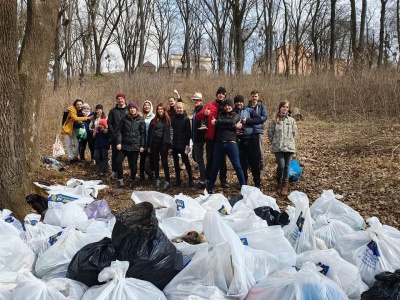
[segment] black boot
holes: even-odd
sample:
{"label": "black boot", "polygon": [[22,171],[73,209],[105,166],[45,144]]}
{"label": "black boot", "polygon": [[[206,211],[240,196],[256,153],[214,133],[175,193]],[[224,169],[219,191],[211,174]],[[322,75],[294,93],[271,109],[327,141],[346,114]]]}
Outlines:
{"label": "black boot", "polygon": [[145,178],[144,176],[144,172],[140,172],[140,181],[143,182]]}

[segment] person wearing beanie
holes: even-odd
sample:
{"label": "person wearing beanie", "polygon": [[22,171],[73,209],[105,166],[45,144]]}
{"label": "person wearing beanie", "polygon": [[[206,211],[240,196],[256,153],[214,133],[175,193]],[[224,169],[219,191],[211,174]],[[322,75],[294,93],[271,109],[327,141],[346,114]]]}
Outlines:
{"label": "person wearing beanie", "polygon": [[103,118],[99,119],[96,128],[94,143],[94,158],[96,163],[97,169],[97,173],[102,176],[107,172],[109,167],[108,160],[108,153],[110,146],[109,137],[110,137],[108,129],[107,118]]}
{"label": "person wearing beanie", "polygon": [[[93,149],[95,149],[95,143],[96,135],[98,131],[98,127],[100,120],[105,119],[103,120],[107,121],[107,117],[103,110],[103,105],[99,104],[95,105],[95,110],[94,115],[89,125],[88,140],[89,146],[90,148],[92,144]],[[97,165],[95,157],[92,158],[95,160],[95,164]]]}
{"label": "person wearing beanie", "polygon": [[239,152],[240,162],[245,178],[246,184],[248,184],[248,167],[250,166],[253,177],[254,186],[261,189],[260,160],[260,154],[258,140],[254,130],[255,126],[262,123],[261,117],[256,111],[251,108],[244,106],[244,97],[241,95],[236,95],[234,99],[235,106],[234,109],[235,113],[239,115],[242,123],[242,128],[237,131],[238,144]]}
{"label": "person wearing beanie", "polygon": [[221,160],[225,159],[225,155],[227,155],[236,172],[240,187],[245,184],[245,178],[240,163],[238,146],[236,142],[236,131],[242,128],[242,124],[240,121],[240,116],[233,111],[233,104],[230,99],[226,99],[222,102],[223,108],[223,112],[220,112],[216,120],[213,116],[211,122],[215,127],[216,125],[214,156],[209,182],[207,188],[207,193],[212,194],[215,183],[218,173],[218,169],[220,168]]}
{"label": "person wearing beanie", "polygon": [[[196,120],[198,121],[207,120],[206,145],[206,169],[205,173],[206,181],[209,181],[210,177],[211,170],[213,163],[213,155],[215,140],[215,133],[216,127],[211,122],[213,118],[216,119],[219,113],[223,111],[222,103],[226,97],[226,90],[224,87],[220,87],[217,89],[215,101],[207,103],[196,115]],[[227,171],[226,160],[225,158],[220,161],[221,162],[219,175],[222,188],[229,188],[229,185],[227,181]]]}
{"label": "person wearing beanie", "polygon": [[116,159],[118,153],[116,147],[116,141],[117,131],[122,119],[128,114],[128,109],[126,103],[126,97],[124,93],[120,93],[116,95],[116,103],[115,107],[111,109],[108,115],[108,129],[110,133],[111,155],[111,165],[112,171],[111,178],[117,178],[117,168]]}
{"label": "person wearing beanie", "polygon": [[139,153],[143,152],[145,148],[145,123],[142,117],[139,115],[138,106],[135,102],[130,102],[127,107],[129,112],[121,121],[121,123],[117,131],[116,138],[116,142],[117,156],[116,160],[118,181],[119,181],[118,186],[120,188],[124,187],[123,174],[123,162],[127,156],[130,170],[130,181],[129,188],[133,190],[137,172],[137,164]]}
{"label": "person wearing beanie", "polygon": [[[61,132],[64,136],[65,140],[67,153],[69,157],[70,163],[73,163],[79,160],[78,156],[79,154],[79,142],[77,138],[76,132],[74,129],[74,122],[81,122],[89,120],[93,117],[80,115],[77,114],[82,110],[83,101],[80,99],[76,99],[73,104],[73,105],[68,108],[68,114],[66,120],[62,126]],[[75,149],[72,148],[74,143]]]}
{"label": "person wearing beanie", "polygon": [[152,164],[152,168],[154,172],[155,180],[155,187],[160,189],[161,183],[159,173],[159,162],[161,156],[161,161],[164,171],[165,178],[165,182],[162,190],[166,191],[170,189],[170,175],[168,163],[168,153],[172,152],[173,135],[173,131],[171,125],[171,120],[169,116],[166,108],[164,104],[161,103],[157,105],[156,110],[155,116],[151,122],[150,121],[149,132],[147,142],[147,146],[148,151],[151,155]]}
{"label": "person wearing beanie", "polygon": [[[155,116],[152,103],[150,100],[146,100],[143,102],[142,109],[142,118],[144,119],[146,128],[145,144],[147,144],[147,140],[149,129],[150,123]],[[147,151],[144,151],[140,153],[140,181],[144,181],[145,177],[145,173],[146,159],[148,160],[152,158],[149,157],[151,157]],[[147,173],[149,180],[153,180],[153,171],[151,170],[147,170]]]}
{"label": "person wearing beanie", "polygon": [[[87,120],[82,122],[83,124],[86,135],[86,138],[82,139],[79,140],[79,153],[80,159],[81,161],[85,161],[85,155],[86,147],[89,146],[89,147],[91,158],[92,161],[94,158],[94,140],[88,136],[90,136],[90,128],[89,130],[91,120],[89,119]],[[80,116],[94,116],[95,113],[90,111],[90,105],[87,103],[83,103],[81,111],[77,113]],[[79,128],[78,125],[77,128]]]}

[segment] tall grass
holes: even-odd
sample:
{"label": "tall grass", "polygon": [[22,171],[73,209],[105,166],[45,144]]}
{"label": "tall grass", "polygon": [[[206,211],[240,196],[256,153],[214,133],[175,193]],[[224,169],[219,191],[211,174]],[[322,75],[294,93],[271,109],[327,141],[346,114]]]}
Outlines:
{"label": "tall grass", "polygon": [[141,105],[145,99],[151,100],[154,106],[161,102],[167,103],[167,98],[172,95],[174,88],[178,90],[186,104],[186,111],[192,112],[191,95],[196,92],[201,92],[206,102],[214,100],[215,93],[219,86],[223,86],[227,88],[229,98],[233,98],[236,94],[241,94],[250,100],[250,92],[255,89],[260,91],[260,98],[267,107],[269,115],[275,112],[280,101],[286,99],[299,108],[304,118],[332,121],[357,122],[370,122],[377,120],[398,123],[400,114],[400,72],[396,70],[384,71],[375,70],[361,73],[351,73],[341,77],[334,77],[329,74],[317,76],[292,76],[288,78],[278,76],[266,77],[259,75],[228,76],[216,75],[205,75],[186,77],[179,74],[136,74],[129,76],[125,74],[106,74],[100,77],[88,77],[81,88],[77,80],[72,82],[70,90],[64,81],[55,93],[50,83],[44,91],[44,105],[40,116],[41,126],[41,138],[49,135],[53,136],[60,130],[62,111],[72,104],[75,99],[79,98],[90,104],[92,108],[99,103],[103,104],[106,114],[115,104],[115,95],[120,92],[127,94],[127,102],[133,101]]}

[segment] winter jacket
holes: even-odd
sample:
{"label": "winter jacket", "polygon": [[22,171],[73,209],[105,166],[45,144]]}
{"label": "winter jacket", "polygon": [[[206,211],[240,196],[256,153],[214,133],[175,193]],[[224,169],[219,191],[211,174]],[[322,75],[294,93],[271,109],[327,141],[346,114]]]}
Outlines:
{"label": "winter jacket", "polygon": [[215,142],[235,142],[237,141],[236,132],[236,125],[240,120],[240,115],[236,114],[233,110],[229,114],[224,111],[218,115],[218,118],[216,119],[216,123]]}
{"label": "winter jacket", "polygon": [[239,111],[235,106],[234,110],[240,117],[241,120],[246,118],[246,124],[243,124],[242,129],[237,131],[239,140],[240,139],[245,139],[254,138],[256,137],[255,132],[255,126],[261,123],[261,118],[259,114],[254,110],[251,108],[245,107]]}
{"label": "winter jacket", "polygon": [[122,119],[128,114],[128,109],[126,105],[123,109],[117,105],[112,109],[110,110],[108,118],[108,129],[110,133],[110,140],[111,142],[115,142],[118,128],[120,124]]}
{"label": "winter jacket", "polygon": [[297,133],[297,128],[296,121],[291,117],[287,115],[281,115],[281,121],[278,125],[275,119],[276,118],[272,119],[268,125],[268,137],[271,143],[272,147],[272,153],[281,152],[290,152],[295,153],[296,149],[295,148],[295,137]]}
{"label": "winter jacket", "polygon": [[196,118],[197,113],[200,112],[203,107],[203,105],[199,105],[194,108],[194,109],[192,121],[192,137],[193,143],[198,143],[205,142],[206,138],[205,135],[207,131],[208,130],[199,130],[199,129],[201,126],[201,121],[198,121]]}
{"label": "winter jacket", "polygon": [[145,146],[145,139],[146,135],[145,128],[145,123],[142,117],[139,114],[135,117],[128,115],[124,118],[123,118],[118,128],[116,136],[116,144],[121,144],[121,150],[130,151],[139,151],[141,147],[144,148]]}
{"label": "winter jacket", "polygon": [[171,121],[171,125],[173,129],[174,134],[173,137],[173,147],[178,150],[184,150],[186,146],[190,144],[191,134],[191,130],[190,119],[186,116],[182,114],[177,114],[172,117]]}
{"label": "winter jacket", "polygon": [[[201,121],[203,119],[207,118],[207,125],[208,129],[206,135],[206,139],[213,140],[214,140],[216,127],[211,122],[213,118],[213,116],[216,120],[218,116],[219,107],[219,103],[216,101],[212,101],[214,102],[210,102],[203,106],[203,107],[196,115],[196,119],[197,121]],[[206,110],[207,109],[211,110],[208,116],[204,115],[204,110]]]}
{"label": "winter jacket", "polygon": [[261,123],[257,125],[254,126],[254,130],[256,134],[263,134],[264,132],[264,123],[267,119],[268,118],[267,114],[267,110],[265,106],[263,104],[261,100],[258,100],[258,102],[255,107],[252,107],[252,103],[250,100],[247,107],[254,109],[260,116],[261,118]]}
{"label": "winter jacket", "polygon": [[145,146],[147,143],[148,133],[149,131],[150,123],[153,119],[155,116],[156,115],[152,112],[150,112],[144,119],[146,130],[146,135]]}
{"label": "winter jacket", "polygon": [[109,149],[110,145],[110,143],[109,139],[110,135],[109,132],[105,133],[102,131],[98,130],[98,131],[96,134],[95,144],[94,148],[97,149]]}
{"label": "winter jacket", "polygon": [[[167,145],[169,149],[172,149],[173,137],[173,130],[171,124],[171,122],[168,122],[164,124],[163,141],[163,145]],[[146,148],[150,148],[153,142],[154,124],[153,126],[151,122],[150,124],[149,131]]]}
{"label": "winter jacket", "polygon": [[70,106],[68,109],[68,115],[66,120],[62,127],[61,132],[61,134],[65,134],[71,136],[73,132],[73,126],[74,122],[84,121],[88,120],[86,116],[80,117],[79,118],[77,110],[75,106]]}

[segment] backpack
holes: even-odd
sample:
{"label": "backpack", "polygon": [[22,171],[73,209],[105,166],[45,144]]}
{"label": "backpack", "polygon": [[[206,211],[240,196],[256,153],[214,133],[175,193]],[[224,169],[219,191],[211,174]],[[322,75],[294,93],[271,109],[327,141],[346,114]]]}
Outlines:
{"label": "backpack", "polygon": [[67,119],[69,112],[68,110],[67,110],[63,112],[62,119],[62,125],[64,125]]}

